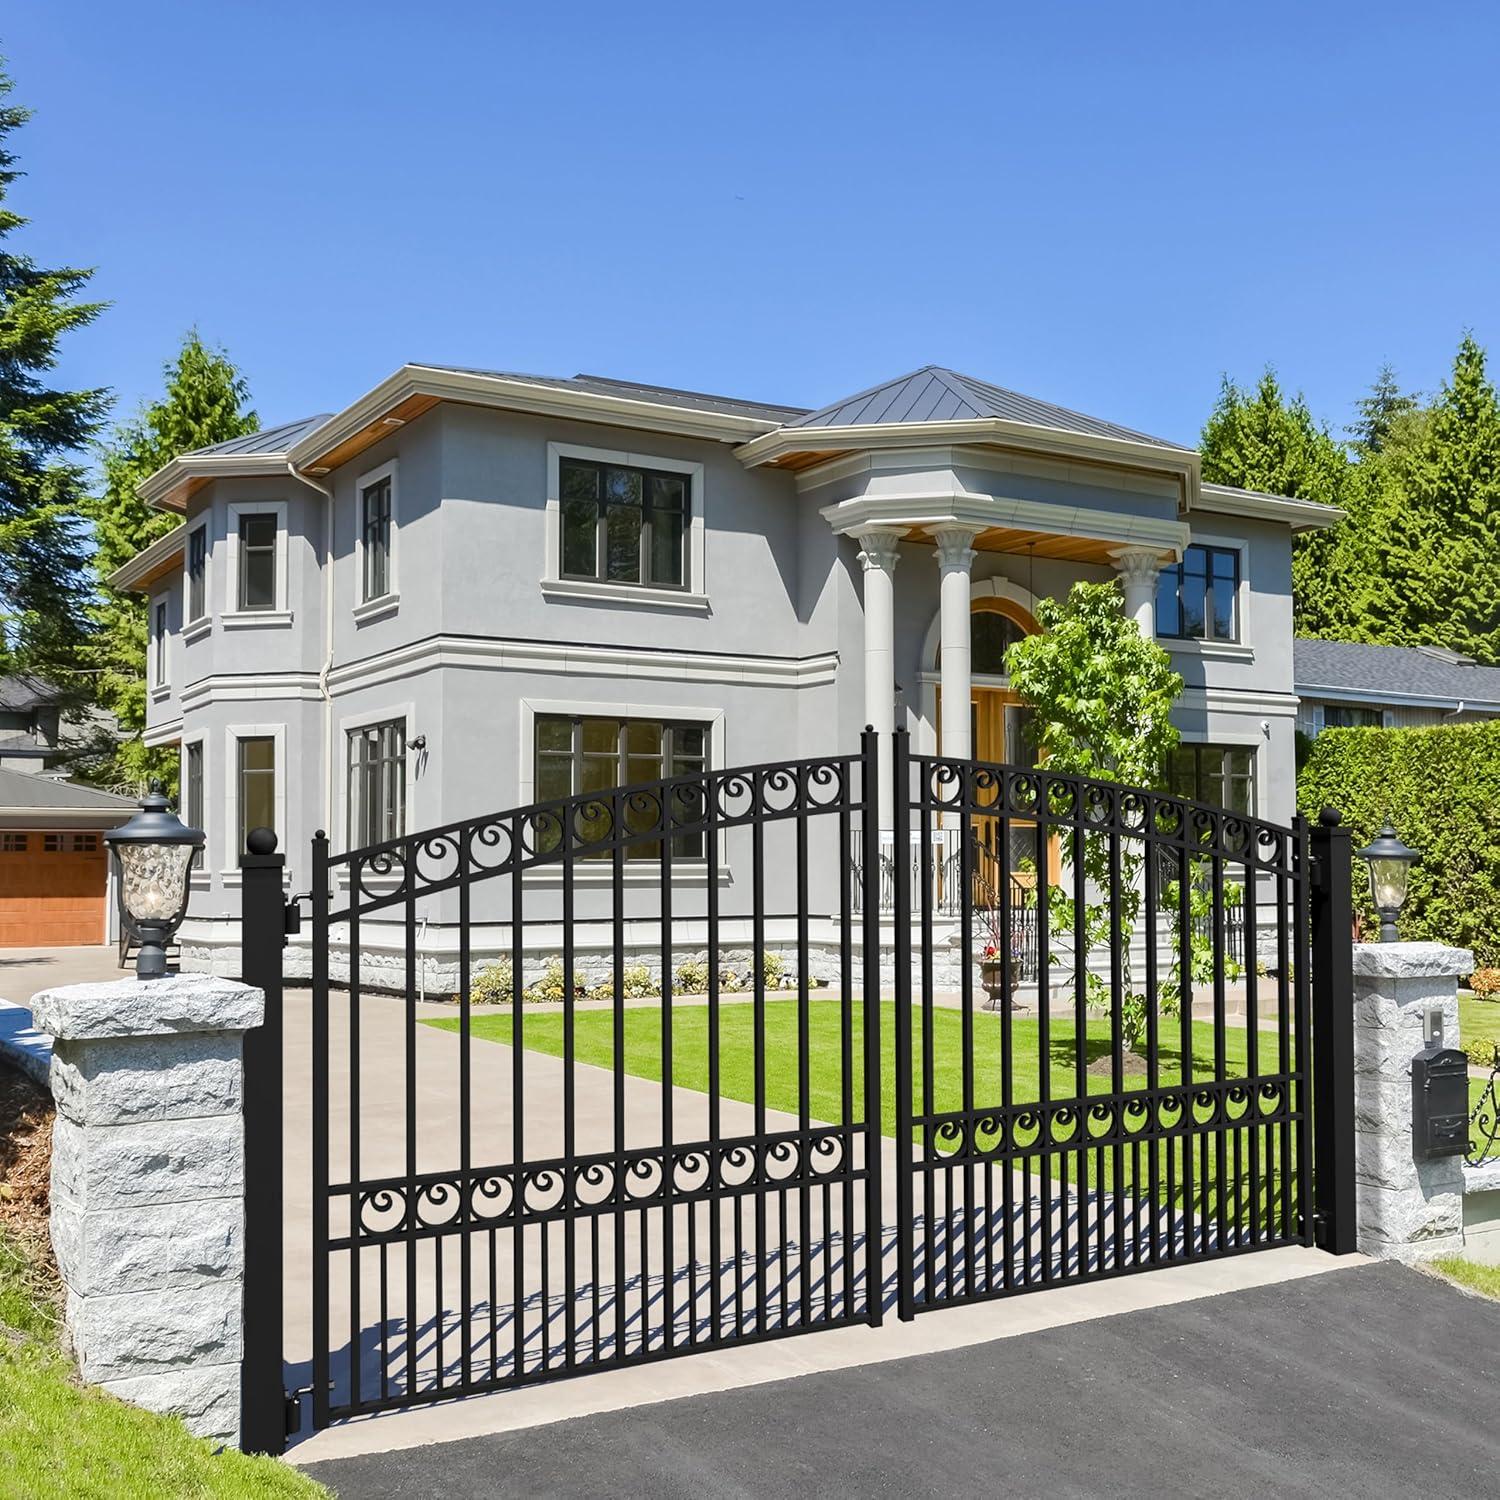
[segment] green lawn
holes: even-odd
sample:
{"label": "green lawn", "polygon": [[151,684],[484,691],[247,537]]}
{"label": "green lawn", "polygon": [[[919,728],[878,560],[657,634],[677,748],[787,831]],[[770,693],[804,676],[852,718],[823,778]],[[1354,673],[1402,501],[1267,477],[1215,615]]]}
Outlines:
{"label": "green lawn", "polygon": [[1500,1301],[1500,1266],[1483,1265],[1457,1257],[1443,1257],[1429,1263],[1434,1270],[1469,1290]]}
{"label": "green lawn", "polygon": [[[810,1117],[827,1122],[845,1119],[842,1007],[838,1000],[816,1000],[808,1004],[808,1092]],[[799,1109],[798,1002],[778,999],[765,1004],[765,1096],[767,1107],[795,1115]],[[720,1007],[720,1096],[753,1103],[755,1083],[753,1007],[741,1002]],[[939,1007],[933,1015],[932,1092],[935,1112],[963,1108],[963,1021],[959,1010]],[[706,1006],[683,1006],[673,1009],[672,1080],[681,1087],[707,1093],[709,1016]],[[658,1082],[662,1081],[662,1020],[658,1006],[625,1009],[624,1072]],[[979,1108],[1002,1102],[1002,1021],[997,1013],[974,1014],[974,1101]],[[1038,1019],[1017,1017],[1012,1023],[1012,1101],[1036,1101],[1042,1072]],[[1051,1093],[1054,1100],[1076,1097],[1075,1028],[1071,1018],[1051,1017],[1049,1041]],[[592,1009],[575,1014],[575,1056],[579,1062],[613,1067],[613,1012]],[[895,1133],[894,1005],[882,1005],[882,1129],[887,1136]],[[563,1015],[523,1014],[524,1041],[528,1049],[563,1056]],[[863,1119],[863,1087],[859,1071],[863,1040],[862,1015],[855,1006],[848,1050],[855,1063],[849,1083],[853,1119]],[[1193,1028],[1193,1075],[1196,1080],[1214,1076],[1213,1025],[1200,1021]],[[1174,1021],[1160,1047],[1160,1084],[1173,1085],[1180,1080],[1180,1030]],[[514,1022],[508,1013],[472,1018],[472,1036],[509,1043]],[[1201,1136],[1191,1170],[1198,1184],[1218,1177],[1217,1141]],[[1091,1020],[1085,1029],[1087,1061],[1110,1057],[1110,1028],[1107,1020]],[[1231,1029],[1226,1038],[1226,1077],[1243,1076],[1247,1065],[1245,1033]],[[1159,1148],[1157,1172],[1179,1183],[1184,1175],[1182,1140]],[[913,1067],[917,1107],[922,1102],[923,1053],[920,1015],[913,1015]],[[1088,1180],[1113,1181],[1116,1164],[1091,1151],[1086,1162]],[[1274,1032],[1261,1032],[1259,1070],[1277,1071],[1277,1041]],[[1121,1151],[1122,1185],[1150,1171],[1149,1160]],[[1052,1157],[1051,1171],[1078,1179],[1079,1165],[1076,1155]],[[1085,1075],[1087,1093],[1110,1092],[1108,1069]],[[1125,1089],[1144,1088],[1149,1080],[1139,1067],[1124,1074]],[[1274,1149],[1262,1132],[1258,1147],[1266,1167]],[[447,1016],[427,1023],[454,1032],[459,1019]],[[1266,1192],[1280,1191],[1273,1172],[1263,1171]],[[1088,1120],[1084,1128],[1098,1135],[1108,1123]],[[1204,1200],[1205,1213],[1216,1207],[1213,1197]],[[1226,1158],[1226,1178],[1235,1174]]]}
{"label": "green lawn", "polygon": [[[1464,991],[1459,997],[1460,1035],[1465,1043],[1475,1040],[1483,1040],[1490,1043],[1500,1043],[1500,1000],[1482,1000]],[[1471,1111],[1477,1108],[1485,1088],[1488,1075],[1488,1069],[1482,1077],[1469,1076],[1469,1097]]]}
{"label": "green lawn", "polygon": [[56,1312],[36,1294],[29,1261],[13,1241],[0,1236],[0,1475],[0,1493],[12,1500],[197,1500],[307,1500],[329,1494],[324,1488],[278,1460],[226,1451],[216,1454],[208,1442],[191,1436],[180,1420],[146,1412],[80,1383],[56,1345]]}

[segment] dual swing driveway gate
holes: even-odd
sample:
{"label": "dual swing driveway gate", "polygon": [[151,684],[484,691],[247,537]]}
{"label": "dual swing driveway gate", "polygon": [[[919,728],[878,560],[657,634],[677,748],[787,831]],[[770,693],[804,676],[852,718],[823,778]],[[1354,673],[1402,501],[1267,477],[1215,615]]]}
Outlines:
{"label": "dual swing driveway gate", "polygon": [[[857,754],[682,775],[531,806],[336,855],[315,840],[312,915],[311,1423],[760,1340],[1291,1243],[1353,1249],[1348,838],[1334,820],[1281,827],[1160,793],[1025,768],[912,756],[903,732],[885,747],[867,730]],[[284,1408],[280,1365],[261,1338],[246,1365],[246,1434],[267,1433]],[[278,903],[254,901],[247,860],[246,972],[279,959]],[[247,1323],[268,1307],[280,1266],[265,1256],[247,1284]],[[265,1150],[249,1164],[252,1221],[271,1173]],[[888,816],[877,793],[881,754],[893,754]],[[1023,902],[1035,962],[1018,961]]]}

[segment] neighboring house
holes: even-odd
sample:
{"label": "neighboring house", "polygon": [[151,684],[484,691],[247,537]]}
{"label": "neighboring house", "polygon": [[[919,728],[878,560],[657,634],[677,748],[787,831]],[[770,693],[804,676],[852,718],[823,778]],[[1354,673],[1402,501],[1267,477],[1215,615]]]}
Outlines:
{"label": "neighboring house", "polygon": [[1500,668],[1485,667],[1460,654],[1439,647],[1397,647],[1298,638],[1294,645],[1294,682],[1299,700],[1298,729],[1310,739],[1330,727],[1414,727],[1444,723],[1471,722],[1500,715]]}
{"label": "neighboring house", "polygon": [[57,690],[39,679],[23,675],[0,676],[0,769],[28,772],[50,771],[65,766],[68,758],[63,732],[62,713]]}
{"label": "neighboring house", "polygon": [[56,778],[0,768],[0,947],[64,946],[105,943],[113,931],[108,861],[102,834],[131,818],[138,809],[133,801]]}
{"label": "neighboring house", "polygon": [[[149,744],[181,746],[183,815],[209,834],[182,951],[202,957],[236,943],[238,858],[248,828],[269,823],[281,834],[291,890],[307,890],[313,830],[326,827],[336,850],[622,780],[854,750],[862,725],[909,727],[916,749],[999,761],[1029,754],[1001,658],[1008,641],[1036,628],[1036,602],[1081,580],[1122,579],[1127,611],[1166,646],[1188,686],[1175,713],[1185,741],[1170,770],[1180,792],[1284,821],[1293,814],[1292,535],[1338,518],[1327,506],[1202,483],[1196,451],[931,366],[814,411],[581,376],[569,380],[409,364],[344,409],[181,457],[147,480],[141,495],[184,520],[113,576],[150,599]],[[651,883],[649,861],[630,861],[629,883]],[[676,871],[689,884],[695,851],[684,850]]]}

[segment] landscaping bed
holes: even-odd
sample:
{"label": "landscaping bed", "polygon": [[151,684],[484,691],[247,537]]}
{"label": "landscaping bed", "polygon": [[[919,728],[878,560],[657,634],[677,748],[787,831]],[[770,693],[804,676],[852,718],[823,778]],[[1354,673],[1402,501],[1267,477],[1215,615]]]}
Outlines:
{"label": "landscaping bed", "polygon": [[328,1495],[324,1488],[278,1460],[215,1451],[209,1442],[192,1436],[178,1419],[145,1412],[81,1382],[60,1347],[61,1289],[48,1237],[52,1104],[50,1096],[14,1069],[0,1064],[0,1475],[0,1491],[10,1500],[175,1500],[231,1500],[285,1497],[305,1500]]}

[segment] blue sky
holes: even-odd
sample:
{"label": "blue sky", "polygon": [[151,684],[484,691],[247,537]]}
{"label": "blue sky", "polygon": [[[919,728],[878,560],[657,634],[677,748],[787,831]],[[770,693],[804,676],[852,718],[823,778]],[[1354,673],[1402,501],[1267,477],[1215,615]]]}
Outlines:
{"label": "blue sky", "polygon": [[1385,360],[1419,389],[1439,383],[1465,326],[1490,345],[1500,338],[1498,13],[1494,5],[913,4],[565,4],[102,0],[9,0],[0,43],[33,121],[15,140],[27,173],[10,202],[34,223],[10,241],[45,263],[93,264],[109,311],[66,349],[65,377],[113,387],[124,411],[159,388],[159,367],[191,324],[240,362],[268,423],[346,404],[407,358],[556,374],[593,373],[813,405],[934,361],[1168,437],[1193,440],[1224,372],[1248,381],[1268,362],[1336,426]]}

